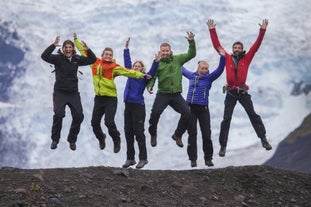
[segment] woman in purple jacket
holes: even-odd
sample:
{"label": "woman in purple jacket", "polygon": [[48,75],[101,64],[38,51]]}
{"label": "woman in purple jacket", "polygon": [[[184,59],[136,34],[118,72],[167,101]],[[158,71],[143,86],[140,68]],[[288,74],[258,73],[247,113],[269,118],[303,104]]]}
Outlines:
{"label": "woman in purple jacket", "polygon": [[[140,79],[128,78],[125,88],[124,93],[124,101],[125,105],[124,118],[124,127],[125,135],[127,146],[127,159],[125,163],[122,167],[127,168],[132,165],[136,165],[135,156],[134,143],[135,137],[138,144],[139,152],[139,162],[135,167],[139,169],[144,167],[148,162],[147,157],[146,142],[146,138],[144,132],[144,128],[146,112],[145,107],[144,98],[143,94],[148,81],[147,79]],[[124,66],[127,68],[131,68],[138,71],[145,73],[145,67],[142,61],[135,61],[133,65],[132,65],[129,48],[128,48],[130,37],[126,42],[124,52],[123,54],[124,58]],[[151,68],[146,74],[153,76],[156,74],[159,62],[161,55],[156,55]]]}
{"label": "woman in purple jacket", "polygon": [[[219,48],[220,59],[218,67],[211,73],[209,73],[209,64],[205,61],[199,61],[197,71],[195,72],[188,71],[186,68],[182,67],[183,76],[189,79],[189,87],[187,95],[187,102],[190,107],[193,120],[195,127],[197,131],[197,120],[199,120],[200,127],[202,136],[202,143],[204,155],[205,165],[210,166],[214,166],[212,161],[213,155],[213,146],[211,138],[210,118],[210,114],[208,104],[209,91],[212,85],[212,82],[220,76],[224,70],[225,62],[225,52],[223,48]],[[193,151],[197,152],[197,140],[195,136],[195,139],[189,139],[188,143],[190,147]],[[192,160],[191,164],[192,168],[197,166],[196,161]]]}

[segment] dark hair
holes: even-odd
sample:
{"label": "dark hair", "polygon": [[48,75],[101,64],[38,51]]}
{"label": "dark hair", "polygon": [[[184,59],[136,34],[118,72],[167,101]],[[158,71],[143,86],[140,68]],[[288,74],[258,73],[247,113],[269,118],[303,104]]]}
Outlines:
{"label": "dark hair", "polygon": [[74,49],[75,46],[73,41],[69,40],[65,40],[63,43],[63,46],[61,47],[65,47],[65,45],[70,44]]}
{"label": "dark hair", "polygon": [[105,51],[111,51],[113,54],[113,49],[109,47],[107,47],[103,50],[102,55],[103,55]]}
{"label": "dark hair", "polygon": [[243,48],[243,43],[239,41],[238,41],[234,43],[233,42],[232,48],[236,45],[241,45],[242,47],[242,51],[244,47]]}

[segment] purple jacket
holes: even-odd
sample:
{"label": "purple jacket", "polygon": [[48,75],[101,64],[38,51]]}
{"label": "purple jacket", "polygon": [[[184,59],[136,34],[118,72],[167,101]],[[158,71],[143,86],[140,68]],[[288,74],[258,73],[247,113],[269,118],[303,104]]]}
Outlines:
{"label": "purple jacket", "polygon": [[[143,94],[146,86],[149,80],[145,79],[142,79],[128,78],[125,88],[124,93],[124,102],[133,103],[144,104],[144,98]],[[124,49],[124,54],[123,52],[124,60],[124,66],[127,68],[132,68],[132,64],[129,49]],[[148,74],[152,76],[156,74],[158,67],[158,62],[154,61],[150,69],[147,73]]]}
{"label": "purple jacket", "polygon": [[206,75],[202,76],[199,75],[197,71],[195,72],[188,71],[186,68],[182,67],[182,72],[183,76],[189,79],[189,86],[186,100],[188,104],[195,104],[200,105],[207,106],[208,104],[209,91],[212,85],[212,82],[218,78],[222,73],[224,70],[225,63],[226,57],[224,56],[220,56],[220,59],[218,67],[211,73],[207,73]]}

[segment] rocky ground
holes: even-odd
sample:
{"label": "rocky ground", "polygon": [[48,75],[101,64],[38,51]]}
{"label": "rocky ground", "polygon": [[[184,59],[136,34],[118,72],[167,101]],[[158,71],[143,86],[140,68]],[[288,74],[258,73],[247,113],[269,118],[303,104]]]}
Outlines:
{"label": "rocky ground", "polygon": [[261,206],[300,207],[310,206],[311,200],[311,175],[294,171],[283,170],[266,166],[245,166],[241,167],[230,167],[219,169],[201,169],[180,171],[158,170],[143,170],[102,167],[74,168],[44,169],[34,169],[0,168],[0,206],[19,207],[36,207],[65,206],[72,207],[135,206],[193,206],[197,207],[216,206],[228,207],[233,206]]}

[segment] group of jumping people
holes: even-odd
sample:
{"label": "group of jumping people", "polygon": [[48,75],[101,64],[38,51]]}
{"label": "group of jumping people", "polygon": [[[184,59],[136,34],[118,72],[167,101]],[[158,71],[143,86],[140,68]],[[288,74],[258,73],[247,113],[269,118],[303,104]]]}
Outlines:
{"label": "group of jumping people", "polygon": [[[230,124],[236,103],[239,102],[245,110],[258,137],[266,150],[272,150],[271,146],[267,140],[265,127],[260,116],[255,112],[251,96],[248,92],[249,88],[246,82],[249,66],[263,39],[268,23],[267,18],[262,21],[257,39],[247,52],[243,50],[243,43],[235,42],[232,47],[232,52],[225,51],[217,36],[214,19],[208,19],[207,24],[213,46],[220,57],[218,68],[210,72],[208,62],[204,60],[199,60],[196,72],[185,68],[184,64],[196,56],[195,35],[191,32],[187,32],[186,39],[189,45],[187,53],[173,55],[170,44],[162,43],[159,51],[155,56],[151,67],[147,72],[143,62],[139,60],[132,62],[129,48],[130,38],[126,41],[123,53],[124,61],[124,67],[117,63],[113,58],[113,49],[108,47],[104,49],[100,58],[95,56],[94,52],[74,34],[74,41],[68,40],[63,42],[62,49],[55,54],[53,52],[60,42],[60,36],[56,37],[55,41],[42,53],[41,58],[55,67],[55,79],[53,95],[53,121],[51,135],[52,142],[49,148],[56,149],[60,139],[63,118],[65,117],[65,106],[71,109],[72,121],[67,139],[71,150],[76,150],[76,142],[84,116],[78,86],[78,66],[90,65],[93,81],[95,95],[91,122],[92,128],[101,150],[105,149],[107,136],[102,130],[101,121],[104,116],[104,123],[114,144],[114,153],[119,153],[121,144],[120,133],[115,123],[115,117],[118,103],[117,94],[117,89],[114,79],[118,76],[128,76],[124,91],[123,100],[125,105],[124,116],[124,131],[127,147],[126,160],[122,167],[126,168],[135,165],[137,169],[143,168],[148,162],[146,145],[145,126],[146,109],[144,99],[145,87],[149,93],[153,93],[153,86],[157,80],[158,86],[156,96],[151,111],[148,130],[151,137],[150,142],[152,147],[157,146],[157,127],[162,112],[169,106],[181,115],[176,128],[171,137],[179,147],[183,147],[182,135],[188,131],[187,152],[191,167],[197,167],[197,122],[199,122],[202,138],[202,145],[204,154],[205,166],[214,166],[213,159],[213,144],[211,138],[211,131],[209,105],[209,91],[213,83],[223,72],[226,67],[226,84],[223,89],[226,94],[224,104],[224,113],[220,128],[219,140],[220,146],[219,156],[224,157],[226,153]],[[189,79],[189,85],[186,100],[182,95],[182,77]],[[139,161],[136,165],[134,141],[137,141],[139,152]],[[80,55],[77,54],[75,48],[79,51]]]}

